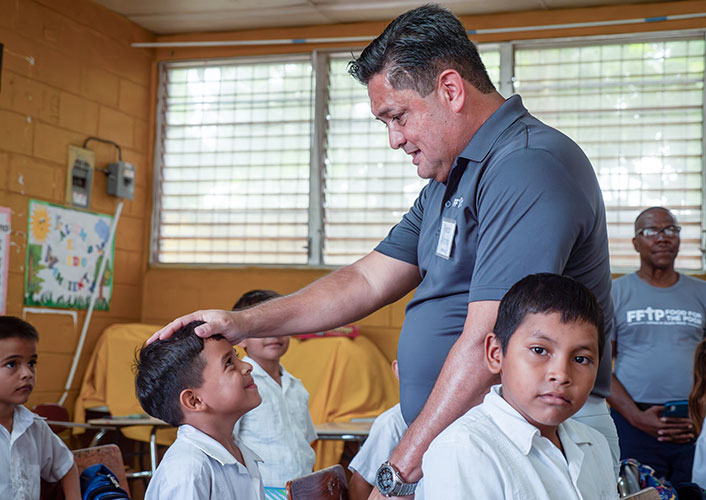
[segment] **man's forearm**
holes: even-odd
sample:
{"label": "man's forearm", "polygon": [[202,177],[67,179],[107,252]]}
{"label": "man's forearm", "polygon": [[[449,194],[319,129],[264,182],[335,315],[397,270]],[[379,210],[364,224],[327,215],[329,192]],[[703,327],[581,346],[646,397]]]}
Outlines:
{"label": "man's forearm", "polygon": [[413,289],[420,282],[418,267],[383,255],[373,252],[354,264],[339,269],[290,295],[269,301],[241,313],[243,321],[249,330],[248,336],[284,335],[307,333],[325,330],[355,321],[400,298]]}
{"label": "man's forearm", "polygon": [[451,349],[433,389],[423,409],[405,434],[389,460],[397,466],[404,478],[411,482],[418,481],[421,477],[421,459],[432,440],[446,427],[469,409],[480,403],[491,385],[497,382],[497,377],[488,371],[484,358],[484,340],[486,335],[491,332],[496,318],[499,301],[485,301],[470,303],[464,332]]}

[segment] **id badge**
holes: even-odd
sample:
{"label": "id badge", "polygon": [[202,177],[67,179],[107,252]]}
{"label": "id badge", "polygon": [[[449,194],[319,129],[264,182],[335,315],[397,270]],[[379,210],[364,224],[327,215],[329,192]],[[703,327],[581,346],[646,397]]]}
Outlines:
{"label": "id badge", "polygon": [[436,255],[448,260],[450,257],[451,252],[456,229],[456,220],[448,218],[443,218],[442,221],[439,239],[436,251]]}

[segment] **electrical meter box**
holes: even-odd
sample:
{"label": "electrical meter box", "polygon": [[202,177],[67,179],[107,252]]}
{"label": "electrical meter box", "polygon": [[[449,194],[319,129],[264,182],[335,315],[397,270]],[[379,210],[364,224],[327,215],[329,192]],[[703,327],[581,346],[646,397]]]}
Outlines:
{"label": "electrical meter box", "polygon": [[68,161],[68,167],[66,183],[66,202],[76,207],[83,208],[89,208],[94,168],[95,156],[92,151],[74,146],[69,146]]}
{"label": "electrical meter box", "polygon": [[120,162],[108,164],[108,177],[107,192],[111,195],[132,200],[133,199],[135,183],[135,166],[127,162],[119,161]]}

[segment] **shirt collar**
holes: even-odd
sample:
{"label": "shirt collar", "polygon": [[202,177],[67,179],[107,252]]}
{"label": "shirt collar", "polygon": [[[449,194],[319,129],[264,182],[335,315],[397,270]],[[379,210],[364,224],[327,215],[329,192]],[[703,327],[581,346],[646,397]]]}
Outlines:
{"label": "shirt collar", "polygon": [[[494,421],[511,442],[515,443],[523,454],[527,455],[531,450],[535,436],[541,437],[539,429],[532,425],[501,396],[501,385],[499,384],[491,387],[490,392],[484,397],[484,404]],[[557,434],[566,451],[567,436],[570,442],[576,445],[590,444],[594,443],[588,433],[582,431],[575,426],[567,425],[563,422],[558,425]]]}
{"label": "shirt collar", "polygon": [[18,405],[14,407],[13,415],[12,432],[10,433],[4,426],[0,426],[0,435],[7,439],[12,443],[28,429],[32,425],[35,420],[46,420],[46,419],[32,412],[22,405]]}
{"label": "shirt collar", "polygon": [[[253,366],[252,375],[255,376],[265,377],[268,380],[272,381],[276,385],[278,385],[266,371],[253,359],[247,356],[243,356],[243,361],[247,362]],[[282,388],[286,388],[288,386],[296,379],[280,364],[280,368],[282,384]]]}
{"label": "shirt collar", "polygon": [[501,397],[501,385],[496,385],[491,387],[490,392],[485,396],[483,404],[495,423],[508,438],[512,442],[517,446],[524,455],[528,455],[532,447],[535,436],[540,434],[538,429],[526,421],[526,419],[506,401]]}
{"label": "shirt collar", "polygon": [[[188,424],[182,424],[178,429],[178,438],[182,439],[200,450],[208,456],[219,462],[222,465],[234,464],[241,465],[229,451],[219,442],[200,430]],[[244,461],[247,463],[247,455],[254,461],[261,462],[264,461],[253,452],[241,445],[238,440],[234,436],[234,441],[242,453]]]}
{"label": "shirt collar", "polygon": [[458,158],[464,158],[476,162],[481,162],[487,155],[504,130],[514,123],[518,119],[528,113],[527,109],[525,108],[519,95],[513,95],[504,102],[481,126],[475,133]]}
{"label": "shirt collar", "polygon": [[13,418],[13,436],[18,436],[20,435],[33,424],[34,420],[46,420],[46,419],[32,412],[22,405],[16,405]]}

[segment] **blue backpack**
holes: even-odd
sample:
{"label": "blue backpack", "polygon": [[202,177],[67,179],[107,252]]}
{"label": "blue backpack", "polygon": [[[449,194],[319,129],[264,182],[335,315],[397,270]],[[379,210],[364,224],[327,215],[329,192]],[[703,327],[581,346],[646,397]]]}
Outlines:
{"label": "blue backpack", "polygon": [[80,476],[80,481],[82,496],[82,500],[98,500],[129,499],[128,493],[120,487],[117,478],[109,468],[102,464],[95,464],[85,469]]}

